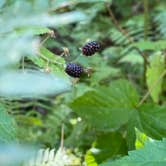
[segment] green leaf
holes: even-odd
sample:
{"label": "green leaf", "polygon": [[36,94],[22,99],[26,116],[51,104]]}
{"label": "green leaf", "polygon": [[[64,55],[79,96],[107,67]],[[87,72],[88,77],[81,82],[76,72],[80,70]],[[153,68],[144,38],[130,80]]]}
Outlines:
{"label": "green leaf", "polygon": [[[161,106],[150,104],[143,104],[139,109],[139,116],[142,128],[143,128],[143,131],[148,136],[152,138],[161,139],[164,137],[166,137],[166,120],[165,122],[166,116],[166,106]],[[141,130],[142,132],[142,129],[140,129]]]}
{"label": "green leaf", "polygon": [[60,57],[61,56],[56,55],[50,51],[46,48],[45,47],[41,47],[40,49],[40,53],[45,56],[51,61],[52,60],[63,65],[65,64],[65,62],[64,58]]}
{"label": "green leaf", "polygon": [[118,155],[125,155],[127,152],[126,144],[125,140],[122,136],[121,134],[117,133],[106,133],[108,134],[104,134],[98,137],[96,141],[94,142],[92,147],[86,154],[85,159],[87,166],[91,166],[95,164],[96,163],[101,163],[107,159],[115,157]]}
{"label": "green leaf", "polygon": [[50,74],[37,71],[30,70],[26,70],[24,71],[20,71],[4,72],[0,77],[1,86],[0,87],[0,96],[7,97],[15,98],[20,97],[18,98],[33,97],[42,98],[43,96],[50,95],[57,95],[64,92],[68,91],[71,87],[71,83],[69,79],[68,78],[57,75]]}
{"label": "green leaf", "polygon": [[100,68],[99,68],[94,72],[90,78],[92,82],[92,84],[97,84],[98,82],[103,80],[104,79],[116,76],[120,74],[120,69],[108,66],[109,65],[101,65]]}
{"label": "green leaf", "polygon": [[166,48],[166,40],[162,40],[158,41],[140,41],[136,43],[133,44],[134,47],[137,47],[142,50],[152,50],[157,51],[158,49],[158,51],[162,50]]}
{"label": "green leaf", "polygon": [[127,126],[127,140],[128,148],[131,150],[135,149],[135,147],[136,135],[138,139],[138,136],[136,131],[135,133],[135,128],[139,129],[139,131],[145,134],[149,137],[153,139],[161,139],[164,137],[166,137],[166,121],[165,123],[166,115],[166,106],[160,106],[153,104],[143,104],[142,106],[136,109],[134,109],[130,115],[130,117]]}
{"label": "green leaf", "polygon": [[40,55],[42,56],[30,56],[28,57],[31,61],[38,66],[43,69],[49,68],[50,70],[50,72],[64,76],[66,75],[64,71],[65,62],[64,58],[63,58],[59,56],[54,54],[50,51],[44,47],[41,47],[40,50]]}
{"label": "green leaf", "polygon": [[144,148],[139,149],[134,151],[130,151],[128,156],[124,157],[123,158],[116,161],[111,162],[107,162],[103,164],[99,165],[102,166],[134,166],[153,166],[162,166],[166,165],[166,139],[161,140],[163,141],[159,141],[145,142],[145,144]]}
{"label": "green leaf", "polygon": [[52,33],[53,35],[53,31],[48,28],[44,27],[21,27],[15,30],[18,35],[26,33],[29,33],[33,35],[41,35],[47,33],[51,35]]}
{"label": "green leaf", "polygon": [[0,107],[0,143],[7,143],[12,142],[16,140],[16,124],[12,116],[9,115],[6,111],[5,107],[1,104]]}
{"label": "green leaf", "polygon": [[137,64],[143,64],[143,59],[137,52],[133,51],[131,51],[131,52],[126,55],[127,56],[122,57],[119,61],[121,63],[130,63],[134,65]]}
{"label": "green leaf", "polygon": [[112,84],[108,87],[99,87],[95,89],[97,90],[86,92],[83,96],[79,97],[73,101],[70,105],[73,110],[84,120],[91,125],[96,128],[100,130],[109,130],[118,128],[122,125],[126,123],[128,120],[129,115],[131,111],[135,106],[138,102],[139,97],[136,91],[133,87],[128,81],[124,80],[119,80],[112,82]]}
{"label": "green leaf", "polygon": [[136,109],[133,109],[130,115],[127,126],[127,137],[126,135],[128,149],[131,150],[135,149],[135,139],[136,141],[135,127],[140,128],[138,129],[142,129],[141,126],[140,122],[139,113]]}
{"label": "green leaf", "polygon": [[[159,53],[154,55],[153,55],[150,62],[150,66],[147,69],[146,77],[147,79],[147,85],[150,92],[150,94],[152,98],[154,101],[154,102],[158,103],[159,99],[159,96],[161,92],[162,88],[162,84],[163,78],[159,78],[163,72],[164,72],[165,68],[164,56]],[[157,82],[157,83],[155,86],[154,84]]]}
{"label": "green leaf", "polygon": [[135,145],[136,149],[143,148],[146,140],[147,142],[149,139],[149,141],[153,140],[144,133],[140,131],[136,128],[135,129],[136,134],[136,138]]}

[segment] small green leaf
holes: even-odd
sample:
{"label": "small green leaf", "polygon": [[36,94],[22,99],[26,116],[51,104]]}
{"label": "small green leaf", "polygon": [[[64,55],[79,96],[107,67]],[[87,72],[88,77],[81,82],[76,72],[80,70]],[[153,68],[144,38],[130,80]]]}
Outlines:
{"label": "small green leaf", "polygon": [[[150,92],[150,94],[152,98],[154,101],[154,102],[158,103],[159,99],[159,96],[161,92],[162,88],[162,84],[163,78],[159,78],[163,72],[164,72],[165,68],[164,56],[159,53],[160,54],[156,54],[152,56],[150,63],[150,65],[147,69],[146,78],[147,76],[147,85]],[[153,85],[156,83],[157,81],[157,85]]]}

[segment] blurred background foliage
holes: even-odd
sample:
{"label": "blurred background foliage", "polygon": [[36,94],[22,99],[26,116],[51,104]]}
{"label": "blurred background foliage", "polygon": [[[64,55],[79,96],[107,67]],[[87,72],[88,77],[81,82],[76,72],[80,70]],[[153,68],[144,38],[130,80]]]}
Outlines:
{"label": "blurred background foliage", "polygon": [[[59,162],[65,155],[70,160],[70,164],[94,166],[102,164],[106,166],[116,163],[115,159],[121,159],[122,156],[127,155],[129,150],[144,148],[145,141],[151,142],[142,150],[148,156],[149,148],[154,146],[154,151],[156,150],[155,146],[165,145],[165,140],[153,142],[152,140],[156,139],[160,140],[166,136],[166,107],[165,103],[166,95],[165,79],[166,33],[166,4],[165,0],[79,0],[28,0],[0,0],[0,87],[0,143],[31,144],[38,144],[40,148],[46,149],[42,154],[46,158],[41,162],[47,162],[48,166],[52,164],[60,166]],[[93,70],[90,75],[80,79],[77,83],[64,72],[65,67],[68,62],[75,62],[80,64],[86,68]],[[89,57],[83,56],[80,49],[87,41],[98,41],[101,45],[101,50],[93,56]],[[116,162],[118,164],[136,164],[137,158],[133,157],[137,150],[128,157]],[[163,158],[156,156],[155,160],[163,162]],[[67,148],[61,154],[60,151],[63,146]],[[166,150],[161,149],[161,153],[166,155]],[[16,149],[18,155],[23,151]],[[2,163],[5,161],[0,161],[0,163],[8,165],[12,163]],[[54,149],[50,151],[45,148]],[[130,156],[133,163],[130,163]],[[40,154],[37,158],[42,158]],[[60,165],[66,165],[65,162]],[[38,165],[42,165],[39,161]],[[49,155],[52,156],[50,160]]]}

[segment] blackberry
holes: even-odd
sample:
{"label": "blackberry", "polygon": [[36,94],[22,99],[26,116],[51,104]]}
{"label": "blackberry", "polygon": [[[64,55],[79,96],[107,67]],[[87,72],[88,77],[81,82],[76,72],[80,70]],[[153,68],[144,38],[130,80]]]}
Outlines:
{"label": "blackberry", "polygon": [[87,56],[91,56],[92,55],[96,52],[100,50],[100,44],[95,41],[91,41],[93,42],[89,42],[83,46],[82,51],[83,54]]}
{"label": "blackberry", "polygon": [[83,67],[77,64],[72,63],[68,63],[70,64],[67,64],[65,71],[66,73],[72,77],[79,77],[83,74],[84,70]]}

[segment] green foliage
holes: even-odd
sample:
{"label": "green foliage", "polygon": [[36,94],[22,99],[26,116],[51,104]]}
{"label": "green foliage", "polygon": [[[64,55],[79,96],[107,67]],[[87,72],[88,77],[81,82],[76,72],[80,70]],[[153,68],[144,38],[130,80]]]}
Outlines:
{"label": "green foliage", "polygon": [[154,41],[156,42],[152,41],[154,42],[150,41],[140,41],[136,43],[133,44],[133,47],[136,47],[142,50],[151,50],[158,51],[162,50],[166,48],[166,41],[164,40],[160,40],[162,41]]}
{"label": "green foliage", "polygon": [[51,35],[52,34],[53,36],[53,30],[52,32],[49,28],[43,27],[33,27],[35,28],[31,27],[26,27],[22,28],[23,27],[19,28],[18,28],[15,30],[18,35],[20,35],[22,32],[23,34],[28,32],[34,35],[39,35],[46,34],[47,33]]}
{"label": "green foliage", "polygon": [[118,80],[111,83],[110,87],[102,87],[96,88],[94,91],[90,91],[86,93],[82,96],[74,100],[70,105],[73,110],[88,123],[97,129],[102,130],[110,130],[119,128],[120,126],[124,124],[128,121],[129,115],[132,110],[136,105],[138,101],[138,95],[136,91],[128,81],[124,80]]}
{"label": "green foliage", "polygon": [[161,141],[155,141],[147,142],[145,143],[145,147],[135,151],[131,151],[129,152],[129,156],[124,157],[121,159],[114,162],[108,162],[104,164],[101,164],[101,166],[108,166],[106,165],[115,166],[131,166],[133,165],[140,166],[144,165],[149,166],[154,165],[158,166],[162,166],[166,164],[165,156],[166,154],[166,148],[165,150],[166,144],[166,140],[164,139]]}
{"label": "green foliage", "polygon": [[[34,156],[34,160],[30,160],[31,166],[34,162],[40,165],[81,165],[96,166],[101,164],[106,165],[165,165],[165,148],[166,126],[165,79],[165,50],[166,38],[165,0],[147,0],[149,7],[149,12],[144,13],[147,8],[143,1],[123,0],[119,1],[105,0],[38,0],[8,0],[0,2],[0,56],[1,60],[0,86],[1,107],[0,112],[1,117],[0,142],[4,143],[15,141],[21,143],[40,144],[39,155]],[[71,78],[64,72],[66,65],[71,62],[83,65],[85,75],[79,79]],[[101,50],[93,56],[84,56],[81,52],[82,45],[90,41],[98,41],[101,45]],[[28,150],[25,146],[25,151],[14,151],[13,158],[9,155],[5,161],[13,160],[13,164],[20,165],[20,160],[25,158],[24,154],[28,154]],[[0,165],[7,165],[8,163],[0,161]],[[129,156],[123,157],[129,150]],[[159,142],[153,139],[164,140]]]}
{"label": "green foliage", "polygon": [[141,125],[143,129],[144,133],[145,133],[149,136],[153,138],[161,139],[162,138],[166,136],[166,127],[165,120],[164,120],[166,116],[166,110],[164,105],[162,106],[155,105],[151,104],[144,104],[146,105],[142,105],[139,110],[139,116],[141,121]]}
{"label": "green foliage", "polygon": [[[1,96],[5,97],[14,98],[23,98],[30,97],[34,98],[36,97],[40,98],[40,96],[55,95],[59,94],[66,91],[70,90],[71,84],[69,80],[65,78],[61,77],[56,77],[50,74],[47,74],[35,71],[27,71],[21,72],[23,71],[19,71],[13,72],[15,71],[11,72],[5,72],[0,78],[1,85],[0,90]],[[26,81],[26,85],[25,83]]]}
{"label": "green foliage", "polygon": [[151,96],[154,101],[158,103],[160,94],[162,90],[162,87],[163,77],[161,77],[165,70],[165,64],[164,55],[161,54],[161,53],[157,53],[151,57],[150,65],[147,70],[146,76],[147,78],[147,82],[148,88],[150,92]]}
{"label": "green foliage", "polygon": [[109,134],[104,134],[98,137],[96,141],[93,144],[92,148],[86,153],[85,160],[87,165],[90,166],[95,165],[95,163],[102,163],[100,162],[104,161],[109,158],[113,158],[117,156],[118,155],[125,155],[127,151],[126,144],[125,145],[125,140],[122,136],[121,134],[117,133],[107,133]]}
{"label": "green foliage", "polygon": [[16,136],[17,132],[16,134],[17,127],[14,119],[11,115],[8,114],[6,109],[1,103],[0,108],[0,141],[1,145],[3,143],[10,143],[16,141],[17,137]]}

